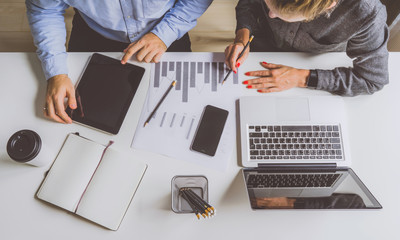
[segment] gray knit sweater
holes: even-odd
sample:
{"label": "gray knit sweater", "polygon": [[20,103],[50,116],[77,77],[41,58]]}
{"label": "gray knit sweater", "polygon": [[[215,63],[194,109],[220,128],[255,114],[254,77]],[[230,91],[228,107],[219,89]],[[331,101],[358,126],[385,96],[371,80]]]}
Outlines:
{"label": "gray knit sweater", "polygon": [[258,28],[269,28],[274,46],[281,51],[321,53],[339,51],[346,51],[347,55],[353,60],[353,67],[348,68],[339,66],[331,70],[317,69],[318,81],[317,89],[324,90],[336,94],[347,96],[353,96],[361,94],[371,94],[383,88],[388,82],[388,59],[387,42],[389,35],[386,23],[387,14],[385,6],[378,0],[341,0],[329,16],[322,15],[311,21],[290,23],[276,18],[272,19],[268,17],[268,9],[263,0],[240,0],[236,8],[237,29],[247,28],[254,33],[260,32]]}

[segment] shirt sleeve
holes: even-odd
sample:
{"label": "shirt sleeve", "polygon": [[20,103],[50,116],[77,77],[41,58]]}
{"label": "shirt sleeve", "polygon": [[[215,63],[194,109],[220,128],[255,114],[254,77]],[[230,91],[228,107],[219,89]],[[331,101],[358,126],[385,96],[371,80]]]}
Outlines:
{"label": "shirt sleeve", "polygon": [[325,90],[332,93],[345,96],[353,96],[361,94],[371,94],[381,89],[389,83],[388,64],[388,55],[387,44],[389,33],[386,23],[386,8],[382,5],[375,15],[369,18],[361,28],[359,32],[354,35],[347,44],[346,52],[349,57],[353,59],[353,67],[346,68],[344,67],[339,67],[332,70],[317,70],[318,80],[317,89],[321,90]]}
{"label": "shirt sleeve", "polygon": [[258,20],[254,17],[258,14],[254,13],[255,9],[259,9],[261,7],[260,0],[240,0],[237,5],[235,9],[236,11],[236,18],[237,22],[236,31],[240,29],[245,28],[249,29],[251,33],[253,33]]}
{"label": "shirt sleeve", "polygon": [[67,55],[65,47],[66,37],[66,29],[63,15],[69,6],[62,1],[38,0],[26,0],[27,14],[28,19],[35,46],[37,47],[37,54],[42,63],[42,67],[46,78],[47,79],[59,74],[68,74],[67,61]]}
{"label": "shirt sleeve", "polygon": [[165,44],[168,47],[176,40],[180,38],[195,26],[197,22],[197,18],[201,16],[211,4],[212,0],[178,0],[173,7],[167,12],[159,23],[155,26],[151,32],[158,36]]}

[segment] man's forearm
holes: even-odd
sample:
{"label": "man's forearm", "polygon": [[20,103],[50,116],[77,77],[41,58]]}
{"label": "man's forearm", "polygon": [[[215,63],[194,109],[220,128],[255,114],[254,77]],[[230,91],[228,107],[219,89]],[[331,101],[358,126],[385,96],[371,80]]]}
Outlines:
{"label": "man's forearm", "polygon": [[31,28],[31,32],[36,46],[38,56],[42,63],[42,67],[45,74],[46,80],[56,75],[68,73],[67,64],[67,56],[65,47],[66,37],[66,32],[63,14],[68,6],[62,3],[58,3],[54,1],[42,1],[28,0],[26,3],[28,20]]}
{"label": "man's forearm", "polygon": [[165,44],[168,47],[176,40],[180,38],[195,26],[198,18],[206,11],[210,4],[211,4],[212,0],[180,0],[175,3],[173,8],[165,14],[162,20],[154,28],[151,32],[160,38]]}

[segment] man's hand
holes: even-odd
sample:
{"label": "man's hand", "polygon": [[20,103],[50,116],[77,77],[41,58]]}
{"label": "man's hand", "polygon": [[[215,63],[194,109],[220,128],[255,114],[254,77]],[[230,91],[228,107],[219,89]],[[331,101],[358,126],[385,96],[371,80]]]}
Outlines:
{"label": "man's hand", "polygon": [[75,89],[71,81],[68,76],[69,75],[64,74],[60,74],[53,77],[48,80],[46,98],[46,104],[44,110],[44,115],[49,118],[58,122],[63,123],[72,123],[72,121],[65,111],[64,101],[67,96],[68,100],[68,106],[72,109],[76,109]]}
{"label": "man's hand", "polygon": [[310,70],[301,69],[297,69],[292,67],[263,62],[260,65],[269,70],[253,71],[245,73],[246,76],[252,76],[259,77],[251,80],[244,81],[243,84],[247,84],[247,88],[252,89],[258,89],[258,92],[265,93],[273,92],[277,92],[289,89],[295,87],[306,87],[307,79],[310,73]]}
{"label": "man's hand", "polygon": [[225,64],[235,73],[237,73],[237,68],[244,62],[248,55],[250,50],[250,47],[248,47],[242,56],[238,60],[238,58],[248,41],[250,32],[248,29],[244,28],[237,31],[234,43],[231,44],[226,47],[225,52]]}
{"label": "man's hand", "polygon": [[148,63],[153,62],[158,62],[163,54],[167,49],[167,47],[163,41],[159,37],[152,33],[148,33],[141,38],[141,39],[130,44],[124,51],[125,54],[120,62],[125,65],[127,61],[136,53],[136,57],[139,62],[143,61]]}

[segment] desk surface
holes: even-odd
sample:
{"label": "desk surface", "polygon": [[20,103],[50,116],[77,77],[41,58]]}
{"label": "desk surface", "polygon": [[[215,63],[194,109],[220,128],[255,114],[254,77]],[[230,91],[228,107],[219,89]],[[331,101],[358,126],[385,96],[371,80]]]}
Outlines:
{"label": "desk surface", "polygon": [[[398,169],[400,165],[400,110],[396,105],[400,100],[400,84],[399,53],[390,53],[389,65],[390,77],[390,84],[372,96],[361,96],[344,99],[348,110],[350,143],[353,169],[383,206],[382,210],[292,210],[252,211],[248,201],[235,148],[227,170],[223,172],[148,152],[129,148],[145,97],[149,75],[141,86],[118,135],[112,136],[74,124],[65,125],[49,121],[42,116],[46,85],[39,61],[34,53],[0,53],[0,80],[2,84],[0,91],[1,117],[0,136],[0,234],[2,239],[138,239],[248,239],[255,236],[282,239],[294,238],[299,239],[389,239],[389,237],[398,236],[397,229],[400,223],[400,194]],[[33,197],[43,179],[47,167],[40,168],[17,164],[8,159],[5,151],[8,138],[19,129],[31,129],[37,131],[41,137],[50,158],[54,159],[68,133],[79,131],[82,135],[105,144],[112,138],[115,142],[115,148],[147,163],[149,168],[118,231],[110,231],[62,210],[49,206]],[[209,200],[218,210],[217,216],[200,222],[191,214],[177,214],[171,211],[171,179],[176,175],[200,175],[206,175],[209,181]],[[258,62],[264,61],[289,65],[301,68],[323,68],[328,69],[338,66],[350,66],[351,62],[344,53],[332,53],[315,56],[299,53],[252,53],[241,69],[242,73],[249,70],[260,69]],[[74,82],[78,78],[90,54],[86,53],[69,54],[70,77]],[[304,89],[293,89],[276,95],[303,95],[307,94],[324,95],[329,93]],[[256,95],[255,90],[248,90],[243,87],[243,95]],[[110,53],[109,55],[117,58],[123,56],[119,53]],[[244,75],[240,80],[246,80]]]}

